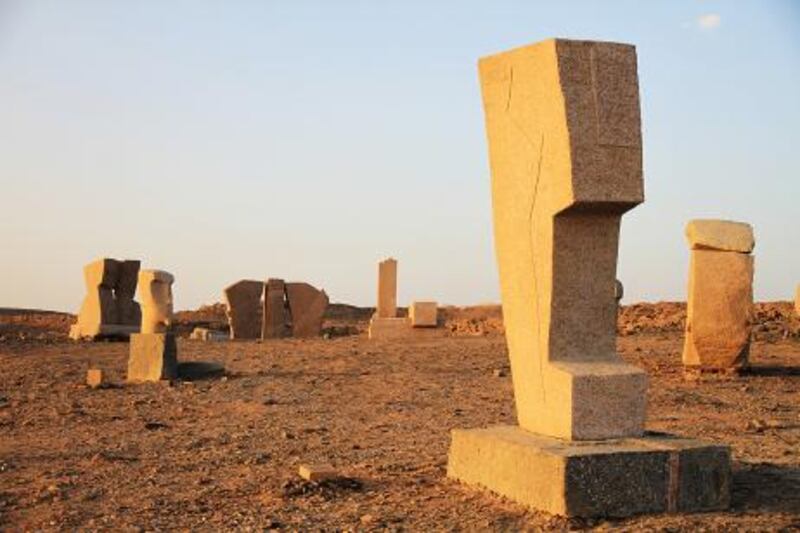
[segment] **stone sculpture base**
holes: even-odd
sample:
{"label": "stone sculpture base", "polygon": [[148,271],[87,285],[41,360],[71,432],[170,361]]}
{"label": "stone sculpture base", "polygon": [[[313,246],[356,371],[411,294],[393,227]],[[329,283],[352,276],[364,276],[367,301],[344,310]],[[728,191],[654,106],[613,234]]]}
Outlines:
{"label": "stone sculpture base", "polygon": [[89,326],[78,324],[74,324],[70,327],[69,338],[76,341],[84,339],[94,340],[104,338],[122,338],[127,339],[131,334],[136,333],[140,330],[140,326],[126,325],[120,325],[110,324]]}
{"label": "stone sculpture base", "polygon": [[558,515],[588,517],[602,516],[621,517],[646,513],[687,512],[719,510],[729,507],[731,483],[730,451],[728,447],[662,434],[649,434],[641,438],[612,439],[600,441],[566,441],[534,434],[515,426],[497,426],[481,429],[453,430],[448,463],[447,476],[468,484],[481,486],[524,505]]}
{"label": "stone sculpture base", "polygon": [[177,347],[175,338],[172,333],[152,333],[148,334],[132,334],[130,338],[130,353],[127,378],[128,382],[138,382],[172,380],[178,377]]}

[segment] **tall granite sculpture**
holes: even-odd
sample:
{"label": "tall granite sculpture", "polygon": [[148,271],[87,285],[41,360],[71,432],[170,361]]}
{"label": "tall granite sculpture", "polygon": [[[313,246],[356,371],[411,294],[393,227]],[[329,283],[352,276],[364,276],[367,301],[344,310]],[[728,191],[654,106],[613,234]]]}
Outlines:
{"label": "tall granite sculpture", "polygon": [[256,280],[241,280],[223,289],[226,308],[226,312],[229,322],[231,339],[258,339],[261,335],[263,316],[261,297],[264,291],[264,283]]}
{"label": "tall granite sculpture", "polygon": [[491,164],[495,244],[500,277],[503,313],[519,425],[453,431],[447,475],[467,483],[480,485],[535,508],[563,515],[625,515],[648,512],[724,508],[729,502],[730,465],[728,448],[673,437],[644,435],[646,376],[641,370],[624,362],[616,353],[615,330],[617,307],[614,296],[619,228],[622,214],[643,201],[641,134],[635,47],[623,44],[554,39],[482,59],[479,64]]}
{"label": "tall granite sculpture", "polygon": [[167,272],[156,270],[142,270],[139,274],[139,296],[142,306],[142,320],[141,333],[131,335],[127,380],[133,382],[168,380],[177,378],[177,347],[174,334],[167,330],[171,324],[173,311],[172,284],[175,278]]}
{"label": "tall granite sculpture", "polygon": [[261,339],[280,338],[286,337],[291,334],[291,330],[289,322],[289,314],[287,308],[285,282],[281,279],[270,278],[264,286],[263,307],[263,317]]}
{"label": "tall granite sculpture", "polygon": [[126,260],[122,261],[103,257],[86,265],[83,270],[87,293],[82,304],[77,321],[70,329],[70,338],[77,340],[83,338],[95,339],[106,337],[126,337],[139,330],[141,318],[140,306],[134,299],[140,262],[136,260]]}
{"label": "tall granite sculpture", "polygon": [[755,243],[752,227],[744,223],[720,220],[699,220],[691,220],[686,227],[686,234],[691,250],[683,363],[689,371],[728,371],[735,372],[747,367],[750,342],[750,321],[753,304],[752,286],[754,261],[751,253]]}

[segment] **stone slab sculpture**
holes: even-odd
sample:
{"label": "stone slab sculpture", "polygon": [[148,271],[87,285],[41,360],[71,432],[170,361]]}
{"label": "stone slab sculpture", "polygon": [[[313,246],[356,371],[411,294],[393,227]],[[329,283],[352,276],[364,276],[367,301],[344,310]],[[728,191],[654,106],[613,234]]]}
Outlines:
{"label": "stone slab sculpture", "polygon": [[226,312],[228,319],[231,339],[260,339],[263,319],[262,297],[264,290],[264,283],[256,280],[240,280],[224,289],[223,293],[226,306]]}
{"label": "stone slab sculpture", "polygon": [[293,337],[299,338],[318,337],[321,333],[324,315],[329,303],[329,298],[323,290],[319,290],[307,283],[301,282],[288,282],[285,286],[288,305],[291,317],[291,329]]}
{"label": "stone slab sculpture", "polygon": [[134,299],[140,262],[136,260],[119,260],[108,258],[102,258],[86,265],[83,270],[87,293],[83,301],[76,324],[71,326],[69,335],[73,340],[86,339],[97,339],[107,337],[126,337],[139,330],[141,319],[140,306]]}
{"label": "stone slab sculpture", "polygon": [[142,316],[141,333],[131,335],[127,378],[128,382],[140,382],[177,379],[177,347],[174,334],[168,330],[172,322],[173,308],[172,285],[175,279],[170,273],[159,270],[141,270],[138,277],[139,297],[142,308]]}
{"label": "stone slab sculpture", "polygon": [[622,516],[640,513],[720,509],[728,506],[730,485],[729,448],[691,440],[644,435],[647,375],[616,354],[616,320],[615,281],[621,215],[643,201],[641,131],[635,47],[624,44],[554,39],[481,59],[479,66],[491,166],[494,231],[506,335],[510,359],[518,425],[453,431],[448,463],[448,477],[485,487],[533,508],[568,516]]}
{"label": "stone slab sculpture", "polygon": [[683,364],[690,371],[738,371],[747,367],[750,343],[750,322],[753,305],[752,283],[753,279],[754,259],[751,253],[755,244],[752,227],[744,223],[720,220],[691,220],[686,226],[686,236],[690,246],[690,262]]}
{"label": "stone slab sculpture", "polygon": [[263,307],[263,319],[261,337],[263,339],[281,338],[289,336],[292,333],[289,325],[289,316],[286,303],[286,288],[283,280],[270,278],[264,286]]}
{"label": "stone slab sculpture", "polygon": [[437,302],[429,301],[413,301],[408,310],[411,326],[416,328],[423,327],[436,327],[438,324],[438,307]]}

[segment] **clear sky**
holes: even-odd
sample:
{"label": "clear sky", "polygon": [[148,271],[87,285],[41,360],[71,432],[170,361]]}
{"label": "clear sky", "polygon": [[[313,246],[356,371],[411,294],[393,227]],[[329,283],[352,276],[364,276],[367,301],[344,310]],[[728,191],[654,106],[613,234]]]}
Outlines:
{"label": "clear sky", "polygon": [[689,257],[682,230],[690,217],[719,217],[751,222],[756,231],[756,299],[790,299],[800,276],[800,5],[792,1],[354,1],[0,0],[0,305],[76,311],[84,294],[81,267],[95,257],[141,258],[144,267],[165,269],[176,275],[176,306],[182,309],[220,300],[222,287],[241,278],[303,280],[326,289],[333,300],[365,305],[374,304],[377,261],[391,254],[399,259],[399,304],[421,298],[459,305],[499,300],[492,244],[489,175],[476,64],[478,57],[555,36],[628,42],[637,45],[643,114],[646,202],[623,218],[619,270],[628,301],[684,299]]}

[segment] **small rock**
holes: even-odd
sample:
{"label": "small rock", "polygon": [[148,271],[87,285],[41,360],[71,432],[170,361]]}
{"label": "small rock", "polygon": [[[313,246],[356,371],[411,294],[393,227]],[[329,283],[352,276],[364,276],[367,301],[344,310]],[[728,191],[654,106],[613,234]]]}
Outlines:
{"label": "small rock", "polygon": [[103,373],[101,369],[92,368],[87,370],[86,381],[87,386],[93,389],[96,389],[102,387],[104,383],[103,378],[104,378]]}
{"label": "small rock", "polygon": [[332,467],[327,465],[315,465],[301,464],[298,471],[299,476],[308,481],[317,482],[339,478],[340,476],[336,470]]}
{"label": "small rock", "polygon": [[493,376],[497,378],[504,377],[506,376],[506,372],[503,368],[493,369]]}
{"label": "small rock", "polygon": [[367,525],[371,524],[375,522],[375,518],[373,515],[369,514],[365,514],[360,517],[360,522],[365,525]]}

